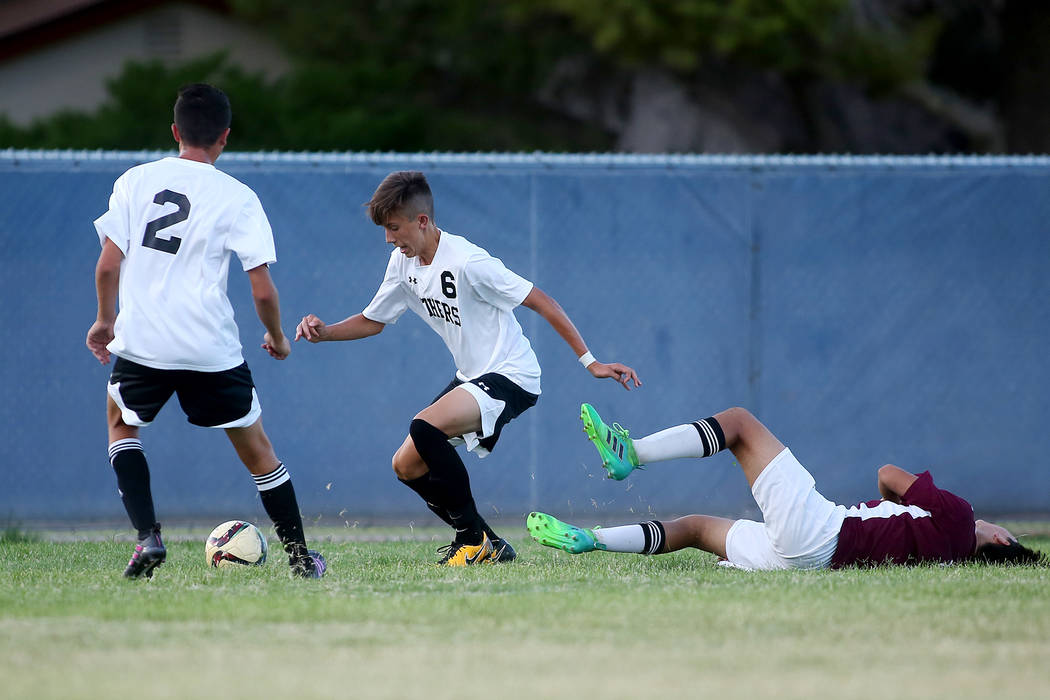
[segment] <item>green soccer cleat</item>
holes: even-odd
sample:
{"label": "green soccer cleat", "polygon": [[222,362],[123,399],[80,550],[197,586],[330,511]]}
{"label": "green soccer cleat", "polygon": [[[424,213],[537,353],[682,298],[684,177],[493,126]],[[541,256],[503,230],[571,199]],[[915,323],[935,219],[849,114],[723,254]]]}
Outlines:
{"label": "green soccer cleat", "polygon": [[628,432],[615,422],[611,427],[604,423],[594,408],[588,402],[581,405],[581,418],[583,422],[584,431],[598,450],[609,477],[616,480],[622,480],[640,465]]}
{"label": "green soccer cleat", "polygon": [[562,522],[547,514],[532,511],[527,518],[527,527],[531,536],[541,544],[575,554],[606,549],[597,539],[593,530],[581,528]]}

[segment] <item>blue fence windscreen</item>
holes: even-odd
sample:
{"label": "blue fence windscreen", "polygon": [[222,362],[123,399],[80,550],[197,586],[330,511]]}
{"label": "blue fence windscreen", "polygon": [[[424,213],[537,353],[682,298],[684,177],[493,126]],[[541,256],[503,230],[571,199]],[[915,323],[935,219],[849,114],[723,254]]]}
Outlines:
{"label": "blue fence windscreen", "polygon": [[[793,450],[828,498],[844,504],[877,497],[875,470],[888,461],[915,472],[930,469],[939,484],[971,500],[979,514],[1050,512],[1050,472],[1041,463],[1050,450],[1050,362],[1050,158],[854,158],[226,154],[217,165],[257,191],[275,231],[279,261],[273,267],[287,331],[308,311],[334,322],[362,310],[380,284],[389,248],[361,206],[388,171],[421,168],[435,191],[437,224],[478,243],[560,302],[599,359],[635,366],[645,385],[630,393],[581,369],[570,349],[539,316],[521,307],[516,313],[543,367],[543,393],[536,407],[508,426],[495,452],[483,461],[463,452],[480,510],[487,517],[517,519],[536,508],[592,524],[697,512],[754,517],[758,511],[731,454],[655,464],[624,482],[606,480],[596,453],[579,429],[579,405],[586,400],[639,436],[739,405],[751,409]],[[83,338],[95,315],[93,272],[99,248],[91,221],[105,210],[113,180],[127,168],[161,154],[0,151],[0,318],[11,335],[1,380],[8,399],[0,405],[5,460],[0,472],[0,516],[11,522],[118,520],[124,515],[106,455],[105,384],[109,373],[86,350]],[[296,347],[285,363],[265,356],[245,276],[234,264],[229,283],[245,353],[261,395],[267,432],[291,473],[307,523],[338,525],[390,517],[437,523],[392,473],[390,462],[413,417],[451,378],[455,369],[442,342],[411,314],[372,339]],[[159,518],[263,517],[254,486],[222,432],[190,427],[174,400],[143,433]]]}

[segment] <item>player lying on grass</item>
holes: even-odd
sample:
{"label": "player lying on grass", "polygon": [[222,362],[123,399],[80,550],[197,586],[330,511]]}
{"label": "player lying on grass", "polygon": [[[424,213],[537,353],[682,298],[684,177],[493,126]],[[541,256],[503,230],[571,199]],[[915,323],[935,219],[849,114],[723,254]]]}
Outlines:
{"label": "player lying on grass", "polygon": [[1045,556],[1023,546],[1003,527],[975,518],[971,505],[961,498],[935,486],[929,472],[915,475],[889,463],[878,470],[878,486],[882,499],[848,507],[831,503],[816,490],[812,476],[768,429],[745,409],[731,408],[706,419],[673,427],[633,441],[619,425],[607,426],[588,403],[581,408],[585,432],[598,449],[610,477],[621,480],[642,464],[683,457],[708,457],[727,447],[732,451],[762,512],[764,522],[693,514],[670,521],[654,521],[618,527],[587,529],[569,525],[543,513],[531,513],[526,521],[530,533],[539,543],[573,553],[605,551],[659,554],[691,547],[714,553],[732,565],[753,570],[837,568],[847,566],[871,566],[887,563],[911,565],[934,562],[960,562],[972,559],[1009,564],[1048,564]]}
{"label": "player lying on grass", "polygon": [[438,229],[434,221],[433,196],[423,173],[403,171],[387,175],[367,204],[370,219],[384,228],[387,243],[393,244],[384,278],[374,298],[362,312],[329,326],[313,313],[302,318],[295,336],[313,342],[361,339],[378,333],[411,309],[441,337],[452,354],[457,370],[450,384],[411,421],[408,435],[391,460],[397,478],[418,494],[437,516],[456,530],[455,540],[443,549],[442,565],[454,566],[514,560],[515,554],[510,544],[497,536],[478,513],[465,466],[450,440],[459,437],[481,458],[494,448],[504,425],[535,404],[540,393],[540,365],[512,310],[521,305],[531,309],[550,323],[595,378],[613,378],[625,387],[641,385],[634,370],[619,363],[602,363],[594,359],[573,323],[555,300],[504,266],[500,260],[464,238]]}
{"label": "player lying on grass", "polygon": [[120,494],[139,541],[123,575],[130,578],[147,577],[166,557],[151,493],[149,468],[138,436],[140,427],[149,425],[174,392],[191,424],[223,429],[255,481],[262,502],[298,576],[318,579],[325,571],[324,557],[307,549],[300,512],[288,472],[276,456],[261,423],[261,409],[250,371],[243,358],[233,311],[225,291],[231,252],[236,254],[249,277],[257,314],[266,330],[262,347],[278,360],[288,357],[291,345],[282,330],[278,295],[267,266],[276,260],[272,230],[256,194],[246,186],[213,166],[226,145],[232,113],[226,94],[211,85],[194,84],[179,90],[172,133],[179,146],[179,155],[133,167],[116,180],[108,211],[94,222],[102,248],[96,268],[97,319],[88,332],[86,344],[100,362],[107,365],[112,354],[117,356],[108,387],[107,408],[110,458]]}

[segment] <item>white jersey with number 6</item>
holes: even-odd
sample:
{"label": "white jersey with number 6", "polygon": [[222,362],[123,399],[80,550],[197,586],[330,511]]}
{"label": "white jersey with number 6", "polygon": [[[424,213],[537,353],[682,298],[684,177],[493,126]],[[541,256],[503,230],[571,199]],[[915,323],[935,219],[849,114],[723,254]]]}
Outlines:
{"label": "white jersey with number 6", "polygon": [[386,324],[393,323],[409,308],[419,315],[444,341],[454,358],[459,379],[466,382],[488,372],[500,373],[529,393],[540,394],[540,368],[534,352],[513,313],[533,288],[532,283],[506,268],[501,260],[462,237],[441,231],[437,250],[430,265],[419,265],[418,257],[406,258],[396,247],[391,253],[384,280],[374,298],[362,313],[368,319]]}
{"label": "white jersey with number 6", "polygon": [[94,222],[101,244],[110,239],[123,251],[119,285],[119,311],[115,324],[115,338],[107,347],[115,355],[154,368],[217,372],[239,366],[243,361],[237,326],[226,292],[230,253],[235,253],[245,271],[276,260],[272,231],[258,198],[250,188],[211,165],[174,156],[130,168],[115,181],[108,211]]}

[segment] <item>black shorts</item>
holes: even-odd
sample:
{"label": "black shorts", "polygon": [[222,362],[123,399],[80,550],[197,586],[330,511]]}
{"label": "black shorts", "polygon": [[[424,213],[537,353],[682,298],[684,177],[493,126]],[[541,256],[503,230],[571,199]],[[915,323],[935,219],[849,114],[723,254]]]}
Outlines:
{"label": "black shorts", "polygon": [[246,427],[255,423],[261,413],[261,407],[254,389],[251,373],[246,363],[234,368],[217,372],[205,372],[190,370],[167,370],[152,368],[118,357],[114,364],[108,387],[109,394],[121,410],[124,421],[127,425],[142,426],[150,424],[173,393],[177,395],[180,404],[190,423],[205,427]]}
{"label": "black shorts", "polygon": [[[479,440],[478,445],[487,452],[491,452],[498,440],[503,427],[526,410],[536,404],[539,396],[528,392],[506,377],[497,373],[486,373],[468,382],[478,387],[493,399],[504,402],[505,406],[495,421],[493,433]],[[455,376],[448,386],[433,399],[432,404],[453,389],[465,383]]]}

